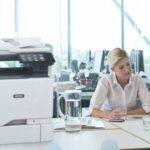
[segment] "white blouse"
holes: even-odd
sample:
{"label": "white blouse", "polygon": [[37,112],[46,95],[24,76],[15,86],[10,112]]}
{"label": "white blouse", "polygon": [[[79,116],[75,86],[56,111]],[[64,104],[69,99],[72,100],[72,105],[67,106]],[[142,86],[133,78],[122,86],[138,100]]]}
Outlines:
{"label": "white blouse", "polygon": [[129,82],[123,89],[119,83],[118,83],[114,72],[110,73],[112,74],[106,74],[102,76],[98,83],[94,93],[90,101],[90,105],[89,110],[91,114],[91,112],[93,108],[99,108],[102,110],[106,111],[110,111],[116,109],[116,105],[117,107],[122,106],[124,106],[129,110],[135,109],[137,106],[138,100],[140,100],[142,105],[141,105],[143,109],[144,109],[146,113],[150,112],[150,93],[147,88],[144,82],[139,75],[132,74],[130,78]]}

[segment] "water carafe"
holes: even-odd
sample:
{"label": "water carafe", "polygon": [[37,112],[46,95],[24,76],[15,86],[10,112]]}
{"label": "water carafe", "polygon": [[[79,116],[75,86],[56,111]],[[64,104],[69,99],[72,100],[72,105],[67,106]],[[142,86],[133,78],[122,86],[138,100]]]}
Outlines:
{"label": "water carafe", "polygon": [[[64,92],[59,98],[59,108],[58,108],[60,116],[64,118],[65,122],[65,130],[68,132],[77,132],[81,130],[81,91],[77,90],[68,90]],[[60,102],[62,99],[63,98],[64,100],[64,104],[65,102],[64,109],[64,113],[62,113],[60,106]]]}

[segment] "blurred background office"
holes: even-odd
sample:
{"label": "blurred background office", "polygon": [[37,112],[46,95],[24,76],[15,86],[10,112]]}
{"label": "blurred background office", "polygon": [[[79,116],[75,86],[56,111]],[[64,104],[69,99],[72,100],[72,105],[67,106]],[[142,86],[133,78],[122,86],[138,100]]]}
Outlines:
{"label": "blurred background office", "polygon": [[[120,47],[126,50],[131,58],[132,68],[134,73],[140,73],[144,80],[150,79],[150,34],[149,25],[150,1],[148,0],[37,0],[0,0],[0,38],[36,37],[39,37],[48,47],[52,47],[54,56],[56,60],[53,70],[54,79],[56,83],[56,90],[58,91],[75,88],[85,91],[94,91],[98,80],[103,73],[109,73],[110,69],[107,63],[107,55],[110,50],[115,47]],[[62,82],[66,82],[63,85]]]}

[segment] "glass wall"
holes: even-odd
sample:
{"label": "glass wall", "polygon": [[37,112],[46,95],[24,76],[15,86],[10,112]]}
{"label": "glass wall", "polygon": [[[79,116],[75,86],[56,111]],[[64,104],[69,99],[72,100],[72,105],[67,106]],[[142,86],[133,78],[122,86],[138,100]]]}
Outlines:
{"label": "glass wall", "polygon": [[95,50],[98,49],[110,49],[113,47],[117,46],[121,47],[120,43],[121,43],[120,39],[121,35],[121,21],[120,23],[121,18],[121,14],[119,10],[118,10],[113,2],[114,1],[108,0],[74,0],[71,5],[72,11],[72,46],[74,50],[80,50],[85,51],[91,49]]}
{"label": "glass wall", "polygon": [[15,16],[14,18],[15,13],[14,8],[14,1],[12,0],[0,0],[0,38],[8,37],[12,37],[16,36],[15,29],[15,18],[14,20]]}
{"label": "glass wall", "polygon": [[55,73],[59,74],[60,71],[63,67],[63,65],[66,65],[67,45],[66,47],[67,39],[67,34],[66,36],[67,28],[67,2],[66,0],[60,1],[62,0],[24,0],[20,1],[18,0],[18,32],[19,36],[24,37],[40,37],[43,42],[46,43],[51,44],[53,47],[53,52],[55,56],[55,58],[57,62],[55,65],[54,70]]}
{"label": "glass wall", "polygon": [[121,14],[120,10],[118,10],[116,6],[112,0],[73,0],[75,1],[71,1],[71,25],[72,31],[71,35],[72,35],[71,39],[72,45],[72,57],[75,59],[80,58],[82,59],[78,59],[79,63],[79,65],[82,61],[87,62],[88,60],[87,58],[89,50],[91,50],[92,56],[93,58],[96,50],[102,50],[106,49],[109,50],[115,47],[120,47],[121,45]]}
{"label": "glass wall", "polygon": [[[77,60],[78,67],[80,63],[89,61],[89,51],[93,58],[96,50],[109,50],[115,47],[122,47],[130,53],[133,49],[138,50],[143,50],[144,58],[144,66],[146,73],[150,76],[149,70],[150,62],[149,38],[150,36],[148,16],[150,12],[149,8],[150,4],[150,0],[37,0],[0,0],[0,32],[1,38],[8,37],[39,37],[45,43],[51,44],[53,47],[53,51],[56,61],[53,72],[60,76],[61,70],[70,71],[71,67],[70,63],[73,61]],[[68,60],[72,60],[69,62],[68,64]]]}
{"label": "glass wall", "polygon": [[150,70],[149,72],[150,64],[150,32],[149,28],[150,24],[148,20],[150,11],[149,7],[150,5],[150,1],[148,0],[143,0],[145,1],[139,0],[125,0],[124,3],[125,4],[124,7],[125,14],[124,15],[125,20],[124,25],[125,40],[124,41],[125,45],[125,49],[129,51],[134,49],[137,50],[141,50],[143,51],[144,61],[144,67],[145,75],[149,77],[150,79]]}

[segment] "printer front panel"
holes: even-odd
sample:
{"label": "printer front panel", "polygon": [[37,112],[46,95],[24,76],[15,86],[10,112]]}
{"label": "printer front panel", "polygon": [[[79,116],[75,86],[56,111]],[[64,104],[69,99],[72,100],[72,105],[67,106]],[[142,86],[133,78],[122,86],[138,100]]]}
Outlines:
{"label": "printer front panel", "polygon": [[8,122],[14,120],[22,119],[43,118],[47,118],[52,117],[53,109],[53,81],[54,80],[49,77],[45,77],[47,78],[36,78],[18,79],[14,79],[0,80],[0,87],[1,91],[0,98],[0,126],[4,124],[4,122]]}

